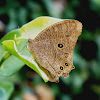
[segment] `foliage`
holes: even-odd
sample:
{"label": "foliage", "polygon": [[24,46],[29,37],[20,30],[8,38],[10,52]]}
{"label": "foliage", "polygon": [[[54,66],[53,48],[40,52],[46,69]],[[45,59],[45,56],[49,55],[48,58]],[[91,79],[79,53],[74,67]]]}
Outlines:
{"label": "foliage", "polygon": [[3,82],[0,82],[0,98],[1,100],[5,100],[9,99],[10,96],[14,89],[13,84],[9,82],[5,81],[1,81]]}
{"label": "foliage", "polygon": [[[27,48],[27,54],[25,51],[25,55],[22,54],[21,56],[20,52],[17,49],[17,44],[19,49],[20,47],[20,51],[22,48],[22,51],[25,45],[26,47],[26,42],[24,41],[25,42],[20,42],[24,40],[24,39],[28,39],[29,38],[28,36],[32,37],[30,38],[33,39],[43,30],[47,27],[59,21],[61,21],[61,19],[54,18],[50,17],[40,17],[36,19],[23,26],[21,29],[21,33],[20,31],[21,34],[18,38],[16,37],[17,31],[19,32],[18,30],[14,30],[16,31],[10,33],[9,35],[9,37],[13,37],[12,36],[15,37],[14,40],[10,40],[9,41],[8,35],[7,37],[8,34],[4,36],[2,40],[6,40],[6,41],[3,41],[3,46],[5,51],[9,51],[5,53],[2,59],[5,60],[7,59],[5,58],[9,55],[10,56],[12,54],[24,62],[27,65],[39,74],[44,80],[46,82],[48,81],[48,77],[46,75],[38,66],[34,60],[31,59],[33,58],[28,56],[30,56],[30,54],[28,50]],[[12,64],[10,60],[9,62],[11,63],[9,65],[8,62],[3,61],[3,65],[2,63],[1,66],[1,70],[5,63],[7,66],[8,67],[3,67],[3,72],[2,69],[1,72],[2,77],[4,75],[5,75],[4,72],[5,71],[7,77],[8,76],[9,76],[8,70],[10,70],[10,75],[15,74],[13,73],[19,70],[18,65],[19,63],[20,68],[21,66],[22,68],[21,64],[23,63],[17,62],[18,64],[16,64],[16,60],[14,65],[14,63],[13,62],[13,66],[16,66],[17,65],[17,67],[14,67],[14,70],[11,65]],[[15,33],[16,32],[15,36],[12,35],[11,33]],[[7,41],[6,39],[8,38],[8,39]],[[11,54],[9,54],[10,52]],[[4,58],[6,59],[3,59]]]}
{"label": "foliage", "polygon": [[[22,99],[22,94],[27,91],[35,91],[35,86],[42,84],[47,84],[52,90],[54,95],[57,100],[80,100],[84,99],[99,100],[100,98],[100,89],[99,91],[100,85],[100,28],[100,21],[99,23],[100,17],[100,4],[99,0],[85,0],[87,1],[81,0],[51,0],[25,0],[24,2],[21,0],[1,0],[0,3],[0,20],[3,21],[6,26],[6,33],[8,33],[8,34],[3,37],[0,41],[0,65],[4,65],[0,67],[0,82],[3,81],[7,81],[12,83],[15,87],[15,91],[11,90],[13,93],[11,96],[11,92],[9,92],[10,98],[12,100],[18,99]],[[3,49],[3,47],[1,43],[9,38],[9,40],[14,40],[15,33],[17,38],[20,34],[19,30],[14,30],[19,26],[21,26],[39,16],[48,16],[69,19],[76,19],[83,23],[83,30],[82,34],[79,38],[76,46],[74,50],[74,57],[73,61],[74,61],[75,68],[70,74],[68,78],[60,78],[60,82],[56,84],[57,83],[44,83],[38,75],[32,70],[26,66],[25,67],[23,62],[22,62],[14,56],[11,56],[11,54],[8,54],[6,58],[1,59],[3,57],[5,53]],[[12,37],[9,37],[9,34],[13,34]],[[15,31],[13,31],[9,33],[8,32],[12,30],[13,30]],[[14,69],[18,68],[15,72]],[[1,84],[0,87],[4,87]],[[8,96],[6,100],[8,100],[9,96]],[[2,77],[4,76],[9,76],[7,77]],[[33,85],[28,85],[31,83]],[[6,91],[6,88],[3,89]],[[8,66],[10,66],[9,68],[8,70]],[[14,75],[11,74],[15,73]],[[17,35],[16,32],[18,33]],[[14,62],[16,61],[17,63]],[[20,61],[20,66],[19,64]],[[1,62],[2,59],[2,63]],[[13,69],[13,73],[12,72]]]}

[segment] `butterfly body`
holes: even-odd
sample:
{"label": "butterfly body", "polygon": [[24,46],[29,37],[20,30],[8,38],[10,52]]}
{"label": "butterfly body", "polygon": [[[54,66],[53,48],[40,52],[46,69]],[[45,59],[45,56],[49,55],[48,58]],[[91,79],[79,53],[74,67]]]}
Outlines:
{"label": "butterfly body", "polygon": [[57,23],[50,26],[44,30],[33,40],[29,39],[28,43],[29,49],[29,50],[33,56],[33,57],[40,67],[48,76],[50,81],[55,82],[59,81],[59,78],[60,76],[67,77],[69,72],[74,68],[73,61],[73,52],[75,45],[77,41],[78,36],[81,34],[82,28],[82,24],[79,22],[75,20],[63,20],[65,21],[57,22]]}

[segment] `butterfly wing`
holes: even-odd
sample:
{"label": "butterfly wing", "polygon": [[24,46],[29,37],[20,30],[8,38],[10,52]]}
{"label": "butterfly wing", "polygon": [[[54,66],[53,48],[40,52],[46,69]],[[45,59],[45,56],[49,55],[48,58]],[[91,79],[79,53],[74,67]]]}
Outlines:
{"label": "butterfly wing", "polygon": [[76,43],[77,39],[80,34],[82,30],[82,24],[79,22],[75,20],[66,20],[59,22],[49,27],[40,33],[33,41],[29,42],[29,49],[39,66],[47,73],[49,73],[48,75],[50,79],[50,81],[58,81],[60,76],[66,77],[71,70],[71,69],[75,68],[73,66],[73,50]]}

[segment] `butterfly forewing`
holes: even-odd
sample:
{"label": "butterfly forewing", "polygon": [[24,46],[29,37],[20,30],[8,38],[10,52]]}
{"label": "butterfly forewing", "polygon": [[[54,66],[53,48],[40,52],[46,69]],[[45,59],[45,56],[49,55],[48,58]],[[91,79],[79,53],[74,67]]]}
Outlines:
{"label": "butterfly forewing", "polygon": [[[63,76],[64,77],[68,76],[68,74],[73,67],[73,50],[76,43],[77,39],[80,34],[82,30],[82,24],[79,22],[75,20],[66,20],[59,22],[49,27],[44,30],[31,42],[29,42],[29,49],[35,59],[38,63],[40,65],[46,70],[50,73],[49,74],[50,81],[57,81],[59,78],[59,76]],[[50,75],[51,73],[52,77],[51,79]]]}

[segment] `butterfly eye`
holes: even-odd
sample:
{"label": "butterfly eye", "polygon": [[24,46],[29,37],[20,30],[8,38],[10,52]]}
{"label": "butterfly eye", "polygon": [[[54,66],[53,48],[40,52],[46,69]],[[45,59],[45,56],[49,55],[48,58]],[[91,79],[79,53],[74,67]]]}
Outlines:
{"label": "butterfly eye", "polygon": [[32,43],[32,39],[28,39],[28,43]]}
{"label": "butterfly eye", "polygon": [[63,70],[63,67],[61,65],[60,69]]}
{"label": "butterfly eye", "polygon": [[61,48],[63,47],[63,44],[58,44],[58,47]]}
{"label": "butterfly eye", "polygon": [[69,66],[67,65],[69,64],[65,63],[66,66]]}
{"label": "butterfly eye", "polygon": [[69,37],[69,35],[66,36]]}

